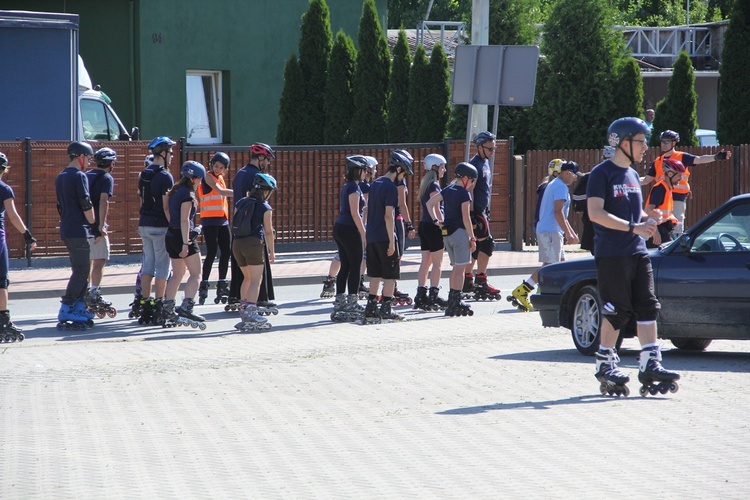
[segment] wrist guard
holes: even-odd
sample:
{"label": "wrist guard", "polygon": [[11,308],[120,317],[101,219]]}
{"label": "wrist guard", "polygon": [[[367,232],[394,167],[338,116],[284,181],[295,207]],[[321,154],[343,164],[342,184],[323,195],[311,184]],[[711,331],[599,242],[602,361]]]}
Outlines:
{"label": "wrist guard", "polygon": [[725,151],[720,151],[714,155],[714,160],[718,161],[727,159],[727,152]]}
{"label": "wrist guard", "polygon": [[27,229],[24,234],[24,239],[27,244],[35,243],[37,240],[33,237],[28,229]]}

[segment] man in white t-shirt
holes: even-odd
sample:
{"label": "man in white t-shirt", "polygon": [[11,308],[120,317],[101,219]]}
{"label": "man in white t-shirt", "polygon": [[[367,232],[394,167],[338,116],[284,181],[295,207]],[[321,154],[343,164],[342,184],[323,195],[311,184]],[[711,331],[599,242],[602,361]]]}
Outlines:
{"label": "man in white t-shirt", "polygon": [[[578,236],[572,228],[568,221],[568,217],[571,199],[569,188],[582,174],[579,170],[576,162],[568,161],[560,166],[560,175],[547,186],[540,205],[539,218],[536,228],[537,239],[539,250],[539,262],[544,266],[565,260],[564,245],[566,238],[568,244],[575,244],[579,242]],[[521,311],[532,311],[532,306],[528,297],[529,293],[535,288],[538,278],[538,268],[531,276],[514,289],[508,300]]]}

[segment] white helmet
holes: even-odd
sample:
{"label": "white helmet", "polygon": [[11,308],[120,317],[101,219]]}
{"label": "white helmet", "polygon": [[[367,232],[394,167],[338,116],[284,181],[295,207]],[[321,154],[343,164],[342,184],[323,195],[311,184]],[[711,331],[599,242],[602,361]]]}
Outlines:
{"label": "white helmet", "polygon": [[447,161],[442,155],[438,154],[428,154],[424,160],[424,164],[425,170],[433,170],[437,171],[440,165],[447,165]]}
{"label": "white helmet", "polygon": [[364,156],[364,157],[367,161],[369,165],[369,170],[374,170],[377,165],[379,164],[377,159],[375,157],[371,156]]}

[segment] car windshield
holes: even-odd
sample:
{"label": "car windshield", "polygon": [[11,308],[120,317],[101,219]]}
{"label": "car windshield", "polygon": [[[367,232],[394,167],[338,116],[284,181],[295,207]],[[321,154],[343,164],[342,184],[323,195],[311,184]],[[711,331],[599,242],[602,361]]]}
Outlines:
{"label": "car windshield", "polygon": [[750,201],[735,206],[731,210],[700,233],[694,236],[694,242],[691,248],[691,253],[710,252],[750,251]]}

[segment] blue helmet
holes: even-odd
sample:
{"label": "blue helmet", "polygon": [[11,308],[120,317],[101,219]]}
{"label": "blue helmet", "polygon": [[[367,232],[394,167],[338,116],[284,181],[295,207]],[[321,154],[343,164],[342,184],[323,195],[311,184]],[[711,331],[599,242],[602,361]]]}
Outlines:
{"label": "blue helmet", "polygon": [[205,177],[206,173],[205,167],[201,164],[195,161],[186,161],[181,168],[181,176],[191,179],[196,178],[202,179]]}
{"label": "blue helmet", "polygon": [[154,154],[158,154],[162,152],[167,150],[176,144],[171,138],[164,136],[160,136],[153,139],[148,145],[149,150],[151,150]]}
{"label": "blue helmet", "polygon": [[256,173],[253,183],[254,183],[254,188],[264,190],[277,190],[277,185],[276,181],[274,177],[268,174],[264,173]]}
{"label": "blue helmet", "polygon": [[389,160],[389,166],[399,166],[410,175],[414,174],[412,163],[413,165],[413,157],[408,151],[400,149],[401,150],[395,150],[390,153]]}
{"label": "blue helmet", "polygon": [[491,141],[496,139],[495,135],[489,131],[482,131],[475,135],[473,141],[476,145],[480,145],[488,141]]}
{"label": "blue helmet", "polygon": [[117,160],[117,153],[109,147],[105,147],[98,150],[94,153],[94,158],[97,164],[106,168],[112,163]]}
{"label": "blue helmet", "polygon": [[624,117],[616,120],[610,124],[607,134],[607,139],[609,146],[618,147],[624,139],[632,137],[640,133],[649,134],[651,130],[644,120],[636,117]]}
{"label": "blue helmet", "polygon": [[93,148],[89,144],[85,142],[74,141],[69,144],[67,151],[68,155],[71,159],[83,155],[92,156],[94,153]]}

